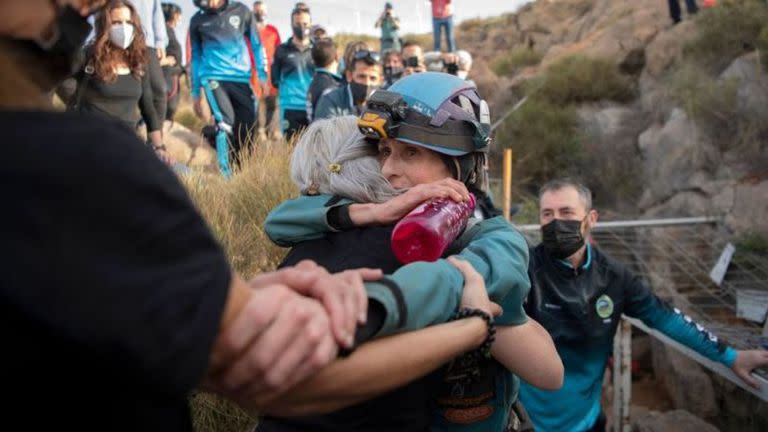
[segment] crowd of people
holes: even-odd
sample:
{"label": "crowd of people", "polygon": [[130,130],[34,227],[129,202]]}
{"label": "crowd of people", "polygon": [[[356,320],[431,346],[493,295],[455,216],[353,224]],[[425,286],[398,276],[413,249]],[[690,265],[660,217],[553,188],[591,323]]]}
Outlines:
{"label": "crowd of people", "polygon": [[[487,156],[492,140],[490,108],[469,77],[471,57],[464,52],[423,53],[419,45],[393,37],[399,24],[388,4],[378,22],[388,49],[382,53],[361,42],[350,43],[341,55],[323,27],[313,27],[308,5],[297,2],[291,15],[292,35],[284,43],[266,20],[266,4],[257,1],[252,8],[225,0],[199,0],[189,28],[190,74],[195,111],[215,121],[213,137],[223,175],[231,175],[252,140],[247,136],[259,116],[256,101],[265,101],[264,125],[280,117],[283,135],[297,135],[289,173],[302,195],[273,208],[263,227],[272,242],[291,249],[279,269],[246,280],[232,270],[223,251],[175,175],[153,154],[162,152],[162,122],[178,93],[182,54],[173,32],[181,10],[155,1],[104,0],[8,0],[0,4],[0,77],[15,85],[0,89],[0,123],[12,142],[0,164],[0,192],[14,204],[2,213],[6,269],[0,277],[2,333],[9,354],[3,358],[2,378],[12,397],[6,404],[7,421],[49,428],[191,431],[188,397],[195,390],[214,392],[262,415],[257,431],[491,431],[604,431],[606,427],[600,400],[602,379],[621,314],[635,317],[713,361],[726,365],[749,385],[759,386],[749,372],[768,363],[768,351],[735,349],[653,294],[643,280],[603,253],[589,238],[598,218],[588,187],[575,179],[553,179],[541,187],[538,204],[543,243],[531,248],[513,225],[499,216],[488,190]],[[435,198],[464,202],[477,199],[478,207],[465,229],[436,262],[399,263],[388,244],[395,223],[419,205]],[[453,51],[451,1],[433,2],[435,24],[448,31],[449,51]],[[136,139],[137,105],[148,127],[151,148]],[[50,95],[58,87],[71,112],[55,112]],[[41,397],[61,389],[71,392],[41,406]]]}
{"label": "crowd of people", "polygon": [[[239,2],[224,0],[199,0],[194,2],[198,10],[190,19],[185,66],[183,50],[175,31],[183,16],[178,4],[156,0],[126,0],[122,2],[112,2],[96,17],[95,33],[83,49],[84,64],[56,91],[69,110],[99,113],[120,120],[131,129],[140,123],[146,126],[148,142],[164,160],[169,160],[163,141],[163,121],[173,121],[182,92],[181,77],[188,74],[194,113],[207,124],[203,132],[215,149],[221,174],[230,176],[241,155],[257,139],[290,139],[314,120],[359,113],[372,93],[378,89],[385,89],[403,76],[426,71],[444,71],[466,79],[472,64],[471,55],[465,51],[455,51],[450,1],[433,1],[436,29],[446,28],[448,52],[440,52],[440,32],[436,32],[435,51],[425,53],[417,42],[402,40],[399,35],[400,22],[389,1],[374,26],[381,29],[380,47],[376,49],[362,41],[352,41],[342,48],[336,45],[322,25],[313,25],[309,6],[303,2],[296,3],[290,15],[292,34],[283,42],[275,26],[267,21],[267,3],[255,0],[250,10]],[[135,112],[138,105],[141,118]]]}

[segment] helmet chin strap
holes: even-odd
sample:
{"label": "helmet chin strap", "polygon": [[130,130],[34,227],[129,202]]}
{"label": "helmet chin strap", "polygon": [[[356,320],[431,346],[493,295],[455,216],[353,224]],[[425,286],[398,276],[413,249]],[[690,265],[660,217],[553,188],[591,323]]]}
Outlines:
{"label": "helmet chin strap", "polygon": [[462,176],[460,163],[457,157],[453,156],[455,157],[451,157],[454,164],[456,175],[455,174],[455,179],[463,182]]}

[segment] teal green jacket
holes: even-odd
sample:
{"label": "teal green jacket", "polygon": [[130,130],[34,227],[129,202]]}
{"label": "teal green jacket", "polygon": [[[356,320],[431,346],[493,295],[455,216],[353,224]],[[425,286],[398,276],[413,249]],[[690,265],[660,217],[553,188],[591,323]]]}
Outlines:
{"label": "teal green jacket", "polygon": [[[381,281],[365,284],[369,297],[381,303],[387,311],[387,317],[378,336],[419,329],[448,321],[459,305],[463,289],[463,275],[445,259],[434,262],[417,262],[404,266]],[[519,325],[528,321],[522,306],[530,288],[527,272],[528,260],[528,247],[522,235],[500,216],[472,224],[451,247],[458,257],[469,262],[484,278],[490,299],[502,306],[504,314],[496,319],[497,325]],[[271,240],[280,246],[289,247],[303,241],[317,239],[329,232],[335,231],[327,222],[327,213],[333,206],[326,206],[332,197],[327,195],[305,196],[284,202],[271,212],[265,222],[264,229]],[[334,206],[351,203],[347,200],[337,202]]]}
{"label": "teal green jacket", "polygon": [[[403,266],[394,273],[377,282],[367,282],[366,287],[369,297],[383,304],[388,315],[378,336],[417,329],[447,321],[459,306],[463,288],[463,275],[445,259],[431,263],[418,262]],[[528,320],[522,306],[530,287],[527,269],[529,258],[527,245],[522,235],[500,216],[471,224],[448,251],[471,263],[484,279],[490,298],[504,308],[503,315],[495,319],[498,325],[520,325]],[[270,213],[265,222],[265,232],[278,245],[289,247],[303,241],[317,239],[334,230],[327,222],[328,211],[336,205],[344,205],[352,202],[347,200],[328,205],[332,197],[322,196],[304,196],[284,202]],[[432,430],[439,432],[493,432],[506,430],[509,410],[517,397],[520,380],[507,369],[493,379],[493,398],[483,403],[487,415],[472,421],[456,421],[450,409],[439,408],[434,411]]]}

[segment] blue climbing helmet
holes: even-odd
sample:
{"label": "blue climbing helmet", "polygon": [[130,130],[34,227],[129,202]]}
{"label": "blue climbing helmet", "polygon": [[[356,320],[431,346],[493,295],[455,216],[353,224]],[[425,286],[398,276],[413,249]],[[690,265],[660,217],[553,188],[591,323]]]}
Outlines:
{"label": "blue climbing helmet", "polygon": [[377,140],[388,138],[393,138],[403,142],[427,148],[447,156],[462,156],[476,152],[487,152],[491,141],[491,130],[489,109],[487,104],[479,95],[475,85],[453,75],[436,72],[425,72],[408,76],[397,81],[386,90],[378,90],[371,95],[357,123],[361,131],[367,138]]}

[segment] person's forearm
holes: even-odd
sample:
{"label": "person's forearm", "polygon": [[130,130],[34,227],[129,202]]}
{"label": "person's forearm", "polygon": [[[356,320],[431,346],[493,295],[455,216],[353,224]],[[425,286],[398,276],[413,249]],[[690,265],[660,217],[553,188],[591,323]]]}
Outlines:
{"label": "person's forearm", "polygon": [[349,207],[349,215],[351,220],[355,226],[365,226],[374,225],[376,222],[376,217],[374,209],[376,204],[351,204]]}
{"label": "person's forearm", "polygon": [[546,390],[558,390],[562,385],[564,372],[564,368],[551,337],[541,325],[530,318],[527,323],[517,326],[498,326],[496,340],[491,350],[493,357],[506,368],[533,386]]}
{"label": "person's forearm", "polygon": [[154,130],[147,133],[150,142],[155,146],[159,146],[163,144],[162,139],[162,131],[158,130]]}
{"label": "person's forearm", "polygon": [[379,339],[363,345],[348,358],[337,360],[308,381],[301,383],[274,401],[255,400],[254,405],[261,413],[279,416],[298,416],[331,412],[372,398],[399,387],[433,371],[450,360],[482,344],[487,334],[486,323],[480,318],[474,317],[435,326],[422,330]]}

